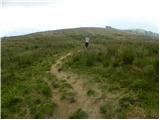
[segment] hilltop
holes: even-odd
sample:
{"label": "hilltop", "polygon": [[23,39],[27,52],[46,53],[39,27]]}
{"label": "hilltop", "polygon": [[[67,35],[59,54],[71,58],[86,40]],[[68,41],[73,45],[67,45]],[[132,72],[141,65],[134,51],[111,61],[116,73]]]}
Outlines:
{"label": "hilltop", "polygon": [[[3,37],[1,43],[2,56],[1,63],[2,69],[1,88],[2,94],[1,99],[2,103],[1,116],[3,118],[159,118],[159,85],[159,60],[158,56],[159,50],[159,42],[157,34],[153,37],[153,34],[135,34],[135,31],[125,30],[121,30],[109,27],[104,28],[88,27],[83,27],[81,28],[75,28],[50,31],[38,32],[26,35],[10,37]],[[90,37],[91,42],[88,48],[84,48],[84,39],[86,36]]]}
{"label": "hilltop", "polygon": [[[146,35],[151,37],[155,36],[153,37],[158,37],[158,33],[150,32],[152,31],[147,31],[143,29],[131,29],[123,30],[114,28],[110,26],[106,26],[105,28],[95,27],[85,27],[75,28],[65,29],[53,30],[38,32],[30,33],[31,35],[34,34],[40,33],[41,34],[48,34],[46,35],[53,34],[59,34],[57,33],[61,34],[62,33],[79,35],[82,34],[80,35],[85,35],[89,34],[93,35],[97,34],[95,35],[101,35],[108,36],[109,34],[113,35],[115,34],[119,34],[117,33],[124,35],[122,34],[126,35],[129,34]],[[17,36],[17,34],[22,33],[20,34],[24,34],[28,32],[29,33],[29,31],[36,31],[36,29],[32,29],[26,28],[24,29],[22,29],[9,33],[10,36]],[[21,35],[19,36],[23,36],[25,35]]]}

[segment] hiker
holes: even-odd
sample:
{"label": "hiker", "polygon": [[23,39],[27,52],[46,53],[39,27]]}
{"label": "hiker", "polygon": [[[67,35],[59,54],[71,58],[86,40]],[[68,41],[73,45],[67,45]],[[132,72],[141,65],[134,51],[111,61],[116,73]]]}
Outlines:
{"label": "hiker", "polygon": [[86,37],[85,40],[85,47],[87,48],[89,46],[89,42],[90,38],[88,37]]}

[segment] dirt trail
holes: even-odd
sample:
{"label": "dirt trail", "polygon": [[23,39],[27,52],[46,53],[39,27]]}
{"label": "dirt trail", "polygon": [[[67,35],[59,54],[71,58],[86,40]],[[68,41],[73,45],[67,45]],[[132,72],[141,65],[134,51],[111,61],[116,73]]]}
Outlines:
{"label": "dirt trail", "polygon": [[[53,90],[53,101],[58,104],[57,111],[54,112],[54,118],[68,118],[71,113],[72,113],[79,108],[81,108],[88,113],[88,118],[92,118],[96,119],[97,118],[101,118],[101,115],[99,111],[100,106],[100,102],[96,100],[97,99],[93,97],[89,97],[87,94],[88,89],[87,88],[84,82],[88,80],[83,77],[78,75],[70,72],[65,72],[61,70],[60,69],[62,65],[64,60],[71,56],[72,56],[73,53],[70,52],[65,55],[61,57],[57,60],[55,64],[52,65],[51,69],[51,73],[55,75],[58,79],[64,80],[68,80],[66,81],[71,84],[73,88],[76,93],[76,102],[72,103],[67,103],[69,102],[60,100],[60,96],[58,92],[58,91]],[[51,87],[53,86],[48,86]],[[50,84],[49,82],[48,84]]]}

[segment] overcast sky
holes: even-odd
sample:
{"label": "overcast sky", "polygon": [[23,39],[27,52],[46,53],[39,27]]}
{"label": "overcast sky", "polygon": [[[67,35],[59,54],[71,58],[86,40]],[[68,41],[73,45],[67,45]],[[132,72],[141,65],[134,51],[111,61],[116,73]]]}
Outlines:
{"label": "overcast sky", "polygon": [[48,30],[79,27],[100,27],[111,26],[122,29],[139,28],[149,30],[154,32],[158,32],[158,14],[159,0],[2,0],[0,11],[1,16],[0,21],[0,28],[1,32],[0,35],[6,35],[13,32],[19,32],[19,34],[30,32]]}

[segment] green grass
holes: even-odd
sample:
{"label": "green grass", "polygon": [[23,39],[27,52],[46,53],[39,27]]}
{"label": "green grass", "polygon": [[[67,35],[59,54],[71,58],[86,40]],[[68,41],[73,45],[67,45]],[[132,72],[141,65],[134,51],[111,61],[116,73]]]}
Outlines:
{"label": "green grass", "polygon": [[56,103],[52,103],[51,94],[52,94],[50,89],[43,79],[49,75],[45,71],[49,71],[51,66],[58,57],[66,52],[71,49],[74,49],[77,44],[78,46],[78,41],[73,40],[66,37],[65,38],[61,37],[60,38],[54,37],[44,37],[42,36],[37,38],[33,35],[29,35],[27,36],[13,37],[2,39],[2,77],[1,81],[2,85],[2,114],[1,118],[49,118],[52,114],[56,108]]}
{"label": "green grass", "polygon": [[[56,31],[51,31],[15,37],[8,37],[2,38],[1,45],[2,54],[1,65],[1,100],[2,104],[1,109],[1,118],[51,118],[58,106],[52,99],[52,91],[44,80],[46,77],[52,84],[53,88],[59,91],[62,101],[67,100],[69,105],[76,101],[76,94],[72,86],[65,80],[60,80],[47,72],[50,71],[51,67],[59,57],[71,51],[74,53],[72,57],[65,59],[65,63],[60,70],[73,72],[81,75],[88,76],[88,81],[86,81],[88,87],[88,91],[86,91],[86,95],[96,97],[97,93],[92,86],[97,85],[102,94],[103,95],[99,97],[103,105],[99,108],[104,118],[129,118],[129,112],[135,109],[132,115],[136,117],[136,115],[145,118],[158,118],[159,108],[159,89],[158,85],[159,81],[159,65],[158,52],[159,54],[158,38],[154,38],[131,34],[118,30],[107,30],[100,28],[80,28],[75,29]],[[76,111],[69,117],[76,118],[88,118],[87,112],[81,108]],[[92,40],[88,49],[84,49],[84,37],[89,35]],[[141,115],[137,115],[136,109],[140,110]],[[78,54],[77,50],[81,50]],[[112,108],[109,110],[106,108]]]}
{"label": "green grass", "polygon": [[[98,85],[104,95],[106,95],[103,99],[105,100],[107,99],[107,94],[117,94],[122,92],[122,95],[128,92],[132,92],[132,94],[128,96],[120,97],[111,99],[116,100],[119,102],[114,106],[121,109],[121,113],[118,118],[124,118],[128,117],[127,112],[130,106],[138,106],[143,109],[144,109],[146,116],[150,116],[150,118],[154,117],[158,118],[158,104],[159,106],[158,97],[158,80],[159,82],[158,75],[159,72],[158,69],[159,62],[158,57],[158,42],[138,41],[137,40],[133,41],[125,40],[127,41],[121,41],[103,42],[103,44],[92,46],[87,50],[83,50],[78,54],[75,53],[72,58],[66,61],[66,62],[63,66],[64,70],[68,68],[72,71],[77,73],[85,75],[92,76],[92,81]],[[112,114],[108,111],[105,112],[102,110],[105,118],[109,118],[116,117],[113,115],[119,113],[115,110]],[[132,98],[133,94],[136,97]],[[91,92],[88,92],[89,96]],[[150,110],[151,112],[146,112]],[[152,117],[152,112],[154,114]]]}
{"label": "green grass", "polygon": [[108,103],[107,101],[104,105],[100,107],[100,111],[103,115],[104,118],[109,119],[116,117],[115,116],[115,106],[113,106],[113,103],[108,101]]}
{"label": "green grass", "polygon": [[69,118],[72,119],[84,119],[88,118],[88,114],[83,110],[80,108],[78,109],[73,113],[72,114]]}
{"label": "green grass", "polygon": [[40,104],[35,105],[32,107],[31,108],[31,117],[35,119],[40,118],[50,118],[48,117],[52,116],[53,112],[56,108],[57,107],[56,104],[49,100],[46,100],[46,101]]}

